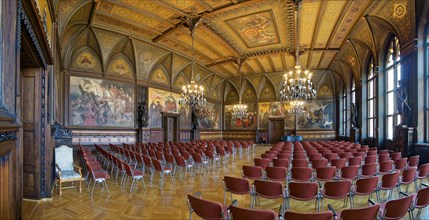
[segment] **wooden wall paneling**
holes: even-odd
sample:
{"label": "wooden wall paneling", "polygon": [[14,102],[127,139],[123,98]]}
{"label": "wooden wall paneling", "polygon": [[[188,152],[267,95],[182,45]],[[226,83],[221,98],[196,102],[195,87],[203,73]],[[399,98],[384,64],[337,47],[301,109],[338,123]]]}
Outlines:
{"label": "wooden wall paneling", "polygon": [[15,172],[15,162],[13,158],[16,156],[14,144],[14,141],[0,142],[0,149],[10,149],[6,152],[0,152],[0,219],[14,219],[17,215],[16,211],[21,211],[16,209],[16,203],[20,202],[20,196],[16,196],[16,192],[17,186],[14,180]]}

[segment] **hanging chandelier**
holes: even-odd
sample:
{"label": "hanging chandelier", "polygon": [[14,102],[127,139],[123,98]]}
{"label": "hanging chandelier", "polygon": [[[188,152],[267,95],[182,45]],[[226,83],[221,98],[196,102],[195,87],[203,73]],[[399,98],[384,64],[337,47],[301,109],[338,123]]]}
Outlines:
{"label": "hanging chandelier", "polygon": [[[304,113],[304,101],[309,100],[314,100],[317,94],[315,88],[314,90],[312,79],[311,80],[312,75],[309,71],[301,68],[299,59],[300,53],[301,48],[299,44],[299,39],[300,35],[299,30],[299,13],[301,6],[302,2],[298,0],[296,7],[296,22],[295,26],[296,30],[296,39],[291,39],[295,41],[295,54],[296,64],[294,70],[284,74],[284,80],[282,86],[280,90],[280,99],[283,101],[289,101],[291,105],[291,110],[288,112],[295,114],[300,114]],[[293,34],[289,35],[293,37]]]}
{"label": "hanging chandelier", "polygon": [[204,97],[204,87],[200,85],[196,82],[194,77],[195,65],[195,60],[194,35],[194,31],[197,20],[186,17],[186,23],[188,26],[191,32],[192,46],[192,55],[191,80],[189,84],[188,85],[184,85],[182,88],[181,96],[178,101],[180,106],[181,105],[187,105],[193,107],[199,106],[200,107],[204,106],[206,102],[206,100]]}
{"label": "hanging chandelier", "polygon": [[237,58],[237,63],[238,67],[240,80],[239,83],[239,103],[233,107],[233,111],[236,116],[242,117],[246,117],[247,115],[247,105],[241,103],[241,94],[240,96],[242,85],[242,81],[241,70],[243,59],[242,61],[240,57],[238,60]]}

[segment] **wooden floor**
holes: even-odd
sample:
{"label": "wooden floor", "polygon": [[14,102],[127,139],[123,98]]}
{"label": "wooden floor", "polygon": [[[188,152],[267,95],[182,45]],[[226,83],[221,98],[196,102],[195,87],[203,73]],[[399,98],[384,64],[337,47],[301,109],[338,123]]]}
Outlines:
{"label": "wooden floor", "polygon": [[[86,182],[82,185],[84,186],[82,193],[79,193],[77,189],[71,189],[63,190],[63,195],[59,197],[57,189],[54,191],[54,195],[52,199],[46,199],[39,201],[23,200],[23,219],[189,219],[189,213],[186,201],[186,196],[190,193],[201,192],[204,199],[221,202],[223,202],[223,195],[222,180],[225,175],[240,176],[240,170],[243,165],[253,165],[253,158],[258,157],[271,147],[258,144],[254,150],[249,153],[238,154],[233,158],[213,171],[205,171],[204,174],[188,175],[186,179],[182,178],[181,172],[176,173],[174,185],[168,176],[166,176],[162,190],[159,185],[160,181],[159,174],[156,174],[152,181],[149,180],[149,175],[145,176],[146,190],[142,187],[141,181],[131,194],[129,193],[130,181],[122,188],[114,178],[108,179],[109,195],[99,184],[96,188],[93,197],[90,197]],[[314,202],[301,202],[291,201],[292,210],[306,212],[314,212]],[[277,212],[281,203],[281,199],[277,200],[267,200],[260,198],[260,205],[255,209],[271,209]],[[249,207],[249,196],[232,196],[239,201],[238,205],[241,207]],[[325,200],[325,208],[328,203],[333,205],[335,209],[341,209],[343,204],[342,201]],[[366,205],[367,198],[361,197],[356,200],[356,206],[362,207]],[[422,211],[422,215],[417,219],[429,219],[428,207]],[[227,197],[227,204],[231,203],[229,195]],[[193,214],[193,219],[198,219],[197,215]],[[396,189],[393,194],[397,198]],[[404,219],[409,219],[407,215]]]}

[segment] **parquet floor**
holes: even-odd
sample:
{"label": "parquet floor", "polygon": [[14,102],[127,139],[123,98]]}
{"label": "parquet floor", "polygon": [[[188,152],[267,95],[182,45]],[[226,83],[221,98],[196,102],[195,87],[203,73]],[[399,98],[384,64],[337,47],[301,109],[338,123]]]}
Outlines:
{"label": "parquet floor", "polygon": [[[130,181],[123,187],[119,185],[119,181],[112,178],[108,180],[109,194],[98,184],[92,198],[89,195],[89,190],[84,181],[82,193],[79,193],[77,189],[69,189],[63,190],[63,195],[59,197],[57,189],[55,189],[53,198],[39,201],[23,200],[23,219],[189,219],[189,213],[186,201],[186,197],[188,193],[202,192],[202,198],[214,201],[223,202],[223,195],[222,180],[225,175],[240,176],[241,166],[253,164],[253,158],[258,157],[271,147],[259,144],[251,153],[238,154],[220,167],[212,171],[206,171],[202,174],[188,175],[185,180],[180,172],[176,172],[175,180],[173,184],[167,174],[165,178],[163,187],[161,189],[159,174],[155,174],[153,180],[149,181],[149,174],[144,177],[147,189],[142,188],[141,181],[131,194],[129,193]],[[302,202],[292,201],[291,206],[293,211],[314,212],[314,202]],[[255,209],[271,209],[277,212],[281,203],[281,199],[275,200],[268,200],[261,198],[260,205]],[[237,199],[239,207],[249,207],[249,196],[241,196],[233,195],[233,199]],[[330,203],[337,209],[342,209],[342,201],[325,200],[325,206]],[[367,198],[363,197],[356,200],[355,205],[362,207],[366,205]],[[429,219],[429,212],[425,209],[419,219]],[[231,202],[227,194],[227,205]],[[392,195],[397,196],[396,189]],[[194,220],[199,218],[193,214]],[[407,215],[404,219],[409,219]]]}

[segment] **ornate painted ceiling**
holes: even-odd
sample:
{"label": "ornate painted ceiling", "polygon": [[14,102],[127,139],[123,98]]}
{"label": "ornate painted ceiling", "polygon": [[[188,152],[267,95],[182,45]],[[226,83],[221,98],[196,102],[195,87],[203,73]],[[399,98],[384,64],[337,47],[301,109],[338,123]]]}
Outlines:
{"label": "ornate painted ceiling", "polygon": [[[100,53],[103,69],[108,68],[106,62],[122,51],[130,64],[139,75],[140,62],[151,57],[145,53],[140,54],[135,51],[143,44],[151,45],[147,51],[157,51],[159,57],[170,51],[179,56],[184,64],[192,58],[192,39],[185,18],[190,17],[197,22],[195,30],[195,57],[198,64],[222,79],[227,79],[236,86],[233,79],[238,76],[238,68],[234,61],[241,57],[245,59],[242,70],[248,82],[257,93],[264,89],[265,84],[260,83],[266,79],[277,91],[277,75],[294,68],[295,62],[293,54],[296,35],[294,20],[294,5],[293,0],[107,0],[68,0],[60,2],[59,11],[59,35],[64,45],[89,44],[93,41],[97,41],[99,46],[92,49],[93,53]],[[352,76],[359,80],[365,61],[371,56],[377,56],[381,45],[389,33],[396,33],[403,42],[407,42],[413,37],[408,34],[413,32],[414,2],[407,0],[303,0],[298,25],[301,33],[299,39],[303,52],[300,58],[301,66],[314,71],[316,84],[320,87],[329,82],[321,81],[326,78],[327,73],[333,74],[331,82],[340,81],[347,82]],[[76,51],[80,48],[76,46],[69,47],[64,46],[62,50],[64,58],[70,49]],[[83,39],[73,39],[73,33],[85,33]],[[127,47],[133,49],[135,53],[125,54]],[[132,44],[121,38],[136,39]],[[339,91],[334,84],[329,86],[335,92]],[[171,81],[181,76],[171,76]],[[176,64],[173,60],[173,71]],[[260,79],[256,84],[255,77]],[[108,46],[117,48],[113,50]]]}

